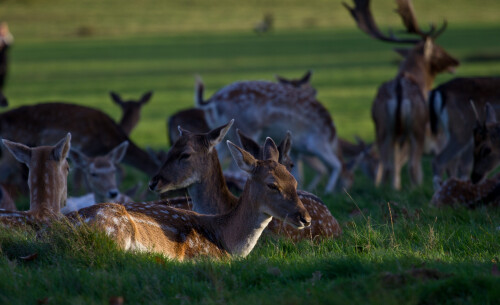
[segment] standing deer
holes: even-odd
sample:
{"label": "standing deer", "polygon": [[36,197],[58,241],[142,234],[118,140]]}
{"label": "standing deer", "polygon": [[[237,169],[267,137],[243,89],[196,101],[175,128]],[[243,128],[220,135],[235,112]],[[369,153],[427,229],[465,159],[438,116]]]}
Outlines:
{"label": "standing deer", "polygon": [[69,166],[66,158],[70,148],[71,134],[69,133],[54,146],[42,146],[31,148],[22,144],[9,141],[4,139],[3,143],[19,162],[26,164],[29,169],[29,175],[28,182],[30,193],[30,209],[27,211],[14,211],[0,210],[0,223],[9,224],[9,225],[16,224],[44,222],[60,216],[60,209],[65,206],[67,195],[67,177],[69,170]]}
{"label": "standing deer", "polygon": [[107,114],[95,109],[78,105],[62,103],[43,103],[31,106],[23,106],[0,114],[0,137],[7,138],[32,146],[44,145],[55,141],[68,131],[73,134],[73,146],[89,156],[93,156],[107,153],[124,141],[129,141],[129,146],[123,161],[148,174],[154,174],[157,170],[159,164],[149,156],[149,154],[134,144],[121,129]]}
{"label": "standing deer", "polygon": [[[229,190],[223,175],[215,146],[219,144],[230,129],[232,121],[205,134],[194,133],[180,128],[181,135],[168,153],[167,158],[158,174],[151,180],[150,189],[160,192],[164,192],[186,187],[191,198],[194,212],[205,214],[218,214],[225,213],[233,209],[239,201]],[[311,228],[306,230],[296,231],[292,227],[283,225],[282,221],[274,220],[269,224],[269,230],[274,233],[289,237],[295,240],[310,239],[317,237],[335,237],[341,235],[341,230],[339,224],[319,198],[309,193],[302,191],[298,191],[298,196],[310,214],[313,220]],[[290,141],[286,139],[278,147],[278,161],[284,165],[290,165],[287,153],[290,148]],[[245,141],[244,145],[250,150],[250,154],[260,159],[265,159],[267,145],[262,148],[254,142],[248,145]],[[283,191],[279,185],[277,191]],[[267,144],[273,140],[266,140]]]}
{"label": "standing deer", "polygon": [[[71,215],[72,219],[80,219],[104,231],[112,238],[117,241],[120,247],[126,250],[153,251],[161,253],[170,258],[181,260],[203,256],[222,258],[234,256],[246,257],[253,248],[269,222],[275,217],[287,222],[300,230],[310,225],[311,218],[298,197],[296,191],[296,181],[278,161],[278,151],[271,139],[265,145],[265,161],[256,160],[247,152],[228,141],[231,154],[240,168],[251,175],[242,194],[237,203],[228,213],[216,215],[203,215],[193,212],[161,205],[134,203],[123,206],[115,204],[99,204],[80,210],[77,214]],[[151,188],[160,191],[161,185],[152,181]]]}
{"label": "standing deer", "polygon": [[132,131],[138,123],[140,119],[141,108],[151,99],[153,92],[149,91],[142,96],[138,101],[132,100],[124,101],[120,96],[120,95],[114,92],[110,92],[110,95],[113,101],[121,108],[122,112],[122,116],[118,124],[128,137]]}
{"label": "standing deer", "polygon": [[475,107],[473,108],[477,119],[476,126],[473,131],[474,136],[473,167],[471,175],[471,180],[473,183],[477,183],[481,181],[492,171],[497,168],[500,163],[500,124],[497,120],[496,114],[491,104],[486,103],[485,108],[485,120],[480,121],[479,116],[475,110]]}
{"label": "standing deer", "polygon": [[441,133],[445,135],[444,147],[436,156],[433,161],[434,184],[439,185],[445,169],[449,177],[456,177],[462,179],[466,179],[471,173],[473,162],[473,148],[474,144],[472,127],[475,123],[477,119],[470,101],[473,101],[476,108],[480,111],[479,115],[484,118],[484,111],[486,103],[489,103],[496,108],[500,107],[500,77],[475,77],[471,78],[456,78],[439,86],[431,91],[429,98],[430,120],[432,133],[437,136]]}
{"label": "standing deer", "polygon": [[8,105],[8,102],[6,98],[3,94],[3,90],[8,70],[8,54],[10,47],[13,42],[13,37],[9,31],[8,25],[5,21],[0,24],[0,106],[4,107]]}
{"label": "standing deer", "polygon": [[[333,121],[327,109],[311,95],[309,90],[302,90],[289,85],[264,81],[251,81],[237,82],[227,86],[218,91],[209,100],[204,100],[203,96],[204,86],[200,79],[196,85],[196,103],[199,108],[204,110],[206,119],[210,128],[214,128],[235,117],[235,126],[255,140],[264,135],[276,138],[290,130],[294,136],[294,145],[292,149],[297,155],[313,156],[318,158],[331,170],[325,190],[327,192],[333,191],[342,168],[342,163],[338,155],[338,139]],[[236,141],[237,137],[235,131],[230,131],[228,135],[229,139]],[[222,160],[227,154],[227,150],[221,148],[220,153]],[[343,183],[344,177],[340,177]]]}
{"label": "standing deer", "polygon": [[371,13],[369,0],[354,0],[355,8],[343,3],[357,23],[358,27],[364,32],[374,38],[386,42],[401,43],[414,45],[411,49],[395,49],[404,57],[396,77],[380,86],[372,106],[372,117],[375,123],[376,135],[376,142],[381,160],[377,173],[376,185],[380,184],[383,180],[392,179],[392,185],[396,190],[401,188],[400,172],[403,165],[409,160],[409,172],[412,184],[418,185],[422,182],[423,176],[421,165],[421,158],[426,145],[426,135],[430,134],[429,117],[427,102],[427,95],[431,88],[437,74],[447,71],[452,72],[459,64],[458,60],[449,55],[443,48],[433,42],[446,28],[446,22],[437,30],[434,25],[426,32],[421,30],[417,23],[412,4],[410,0],[396,0],[398,8],[396,12],[400,15],[408,33],[419,36],[419,38],[399,38],[392,34],[386,35],[379,30]]}

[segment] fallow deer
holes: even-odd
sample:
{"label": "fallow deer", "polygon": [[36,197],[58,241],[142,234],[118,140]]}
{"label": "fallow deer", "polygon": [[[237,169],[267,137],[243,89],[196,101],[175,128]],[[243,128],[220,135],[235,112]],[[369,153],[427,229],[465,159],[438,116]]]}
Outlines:
{"label": "fallow deer", "polygon": [[55,141],[68,131],[73,134],[73,146],[86,154],[90,156],[105,154],[124,141],[129,141],[129,146],[124,158],[124,162],[144,172],[152,175],[156,172],[159,165],[157,161],[152,159],[148,153],[133,143],[116,123],[106,114],[96,109],[78,105],[62,103],[42,103],[31,106],[23,106],[0,114],[0,136],[6,138],[32,146],[44,145]]}
{"label": "fallow deer", "polygon": [[485,108],[485,119],[481,121],[475,107],[473,107],[477,120],[475,128],[473,130],[474,139],[473,160],[473,167],[471,175],[471,179],[472,183],[477,183],[484,179],[490,172],[497,168],[500,163],[500,124],[497,120],[496,113],[491,104],[486,103]]}
{"label": "fallow deer", "polygon": [[3,185],[0,185],[0,210],[6,210],[13,211],[17,211],[17,208],[14,201],[8,192]]}
{"label": "fallow deer", "polygon": [[381,160],[377,173],[376,186],[388,178],[392,178],[392,186],[396,189],[401,189],[400,172],[402,167],[409,159],[409,171],[412,184],[417,186],[422,182],[423,176],[421,165],[421,158],[426,146],[426,135],[430,134],[429,116],[427,102],[427,95],[431,88],[437,74],[447,71],[452,72],[459,64],[458,60],[449,55],[443,48],[433,42],[446,28],[446,21],[438,30],[433,24],[430,30],[426,32],[421,30],[417,22],[411,0],[396,0],[398,8],[396,12],[400,15],[408,33],[419,36],[419,38],[399,38],[391,33],[387,35],[381,32],[378,28],[371,13],[369,0],[354,0],[355,8],[343,3],[357,23],[358,27],[367,34],[376,39],[387,42],[410,44],[415,45],[410,49],[395,49],[404,57],[396,77],[380,86],[372,106],[372,117],[375,123],[376,135],[376,142]]}
{"label": "fallow deer", "polygon": [[470,180],[465,181],[454,178],[450,178],[442,183],[434,194],[431,200],[431,204],[437,207],[451,206],[452,207],[465,207],[473,209],[483,205],[499,206],[500,202],[500,175],[497,175],[491,179],[487,179],[477,184],[473,184]]}
{"label": "fallow deer", "polygon": [[88,157],[83,153],[76,149],[70,149],[69,158],[77,168],[81,169],[84,174],[85,180],[92,196],[87,195],[80,198],[70,197],[66,206],[62,212],[64,214],[98,203],[112,202],[115,203],[121,203],[132,202],[131,198],[121,193],[118,188],[116,175],[117,171],[117,166],[125,155],[129,143],[126,141],[116,147],[105,155],[93,157]]}
{"label": "fallow deer", "polygon": [[[150,189],[162,192],[186,187],[191,198],[194,211],[203,214],[219,214],[228,212],[237,205],[238,199],[228,190],[221,168],[215,146],[222,141],[232,125],[232,121],[205,134],[194,133],[180,128],[181,135],[169,152],[166,160],[160,171],[151,181]],[[341,235],[341,230],[339,224],[319,198],[307,192],[298,191],[298,196],[312,217],[313,223],[310,230],[294,232],[290,226],[285,226],[281,221],[273,220],[270,225],[271,232],[289,237],[295,240],[319,237],[335,237]],[[289,141],[285,140],[278,149],[278,160],[284,164],[290,165],[287,155],[289,148]],[[266,145],[262,150],[258,144],[253,145],[246,145],[251,150],[250,154],[262,159],[264,158]]]}
{"label": "fallow deer", "polygon": [[110,92],[110,95],[113,101],[121,108],[122,112],[122,116],[118,125],[119,125],[128,137],[132,131],[140,120],[140,116],[141,108],[151,99],[153,92],[149,91],[142,96],[139,100],[132,100],[124,101],[120,96],[120,95],[114,92]]}
{"label": "fallow deer", "polygon": [[30,209],[27,211],[16,211],[0,210],[0,223],[9,225],[24,224],[24,223],[31,224],[48,221],[61,216],[60,209],[65,206],[67,195],[67,177],[69,170],[69,166],[66,158],[70,148],[71,134],[69,133],[54,146],[42,146],[31,148],[22,144],[13,142],[3,139],[3,143],[19,162],[26,164],[29,169],[29,174],[28,183],[30,191]]}
{"label": "fallow deer", "polygon": [[3,91],[7,74],[8,64],[8,54],[10,47],[13,42],[13,37],[9,30],[8,25],[5,21],[0,24],[0,106],[4,107],[8,105],[8,101],[3,94]]}
{"label": "fallow deer", "polygon": [[433,164],[434,183],[438,186],[445,169],[449,177],[456,177],[462,179],[467,178],[471,173],[473,162],[473,148],[474,144],[473,135],[473,129],[476,119],[472,106],[469,102],[472,100],[481,117],[483,117],[486,103],[489,103],[496,108],[500,107],[500,77],[474,77],[472,78],[456,78],[439,86],[430,92],[429,98],[430,120],[432,133],[437,136],[441,133],[445,135],[444,146],[434,159]]}
{"label": "fallow deer", "polygon": [[[204,256],[223,258],[234,256],[247,256],[255,245],[266,226],[275,217],[291,224],[298,229],[302,229],[310,225],[311,219],[296,193],[296,181],[278,161],[278,150],[270,138],[265,144],[265,161],[255,160],[250,154],[228,141],[230,151],[239,167],[251,175],[242,194],[234,208],[225,214],[217,215],[203,215],[193,212],[161,205],[134,203],[123,206],[115,204],[100,204],[80,210],[77,215],[72,215],[72,219],[80,219],[104,231],[112,238],[117,241],[120,247],[126,250],[153,251],[161,253],[170,258],[181,260]],[[155,180],[150,183],[152,189],[163,191],[166,185],[160,184]]]}
{"label": "fallow deer", "polygon": [[[338,140],[333,120],[325,107],[311,95],[309,90],[302,90],[289,85],[264,81],[244,81],[231,84],[219,90],[208,100],[203,99],[204,84],[198,79],[195,90],[196,103],[199,108],[204,110],[206,119],[209,127],[214,128],[235,117],[235,126],[253,139],[257,139],[264,135],[277,139],[289,129],[294,136],[295,146],[291,148],[297,155],[313,156],[318,157],[331,171],[325,190],[327,192],[333,191],[342,168],[342,163],[337,154],[338,150]],[[229,131],[228,139],[236,140],[237,136],[234,131]],[[227,155],[227,151],[222,147],[219,152],[222,159]]]}
{"label": "fallow deer", "polygon": [[269,13],[268,13],[264,15],[263,20],[257,23],[254,27],[254,31],[259,34],[265,33],[272,29],[274,20],[274,18],[273,14]]}

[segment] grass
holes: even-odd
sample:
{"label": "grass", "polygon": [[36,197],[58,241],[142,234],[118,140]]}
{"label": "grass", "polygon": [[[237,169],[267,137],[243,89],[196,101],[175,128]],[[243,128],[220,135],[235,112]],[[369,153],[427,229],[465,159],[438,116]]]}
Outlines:
{"label": "grass", "polygon": [[[395,304],[500,304],[500,277],[494,271],[500,257],[500,214],[497,209],[484,207],[473,211],[432,208],[427,205],[433,193],[430,178],[430,159],[426,158],[424,164],[426,181],[422,187],[395,192],[385,187],[377,189],[359,173],[348,197],[345,193],[321,196],[344,229],[341,239],[296,243],[264,237],[248,258],[220,262],[205,260],[182,263],[166,260],[158,255],[122,252],[103,234],[84,227],[76,230],[58,222],[42,232],[0,229],[0,304],[106,304],[112,296],[123,296],[126,304],[213,304],[217,303],[296,304],[348,304],[352,303]],[[165,3],[148,1],[120,2],[120,10],[116,10],[117,1],[2,0],[0,4],[0,19],[8,18],[17,41],[11,52],[10,76],[5,92],[13,107],[45,101],[67,101],[99,108],[118,119],[119,109],[111,103],[108,92],[113,90],[130,99],[152,88],[155,93],[132,137],[139,145],[166,148],[165,118],[179,109],[192,106],[194,75],[200,73],[204,78],[207,96],[231,82],[246,79],[272,79],[274,73],[296,78],[310,68],[314,69],[313,84],[317,89],[319,99],[331,111],[340,135],[351,139],[356,134],[367,140],[374,139],[369,107],[379,84],[395,75],[398,58],[389,45],[371,40],[354,28],[353,23],[336,1],[290,2],[286,11],[279,0],[244,2],[238,10],[230,2],[182,1]],[[463,60],[457,75],[440,75],[436,84],[458,76],[499,74],[500,62],[494,55],[500,53],[498,1],[486,1],[477,7],[465,0],[439,3],[424,0],[414,2],[424,21],[439,20],[443,13],[450,22],[449,28],[439,41],[450,53]],[[276,13],[276,30],[266,35],[256,36],[248,30],[269,9]],[[398,19],[385,13],[393,2],[385,1],[374,10],[384,26],[397,24]],[[148,177],[128,169],[127,186],[140,180],[146,185]],[[81,37],[75,34],[80,26],[91,26],[90,36]],[[490,61],[465,60],[482,56]],[[32,260],[21,259],[34,253],[38,255]],[[404,171],[403,184],[408,186],[408,177]]]}

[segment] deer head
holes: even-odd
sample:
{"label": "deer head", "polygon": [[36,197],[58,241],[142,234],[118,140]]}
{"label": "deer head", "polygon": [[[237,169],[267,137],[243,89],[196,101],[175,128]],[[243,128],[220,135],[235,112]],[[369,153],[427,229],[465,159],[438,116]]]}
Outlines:
{"label": "deer head", "polygon": [[[286,135],[286,136],[278,146],[279,157],[278,162],[286,167],[288,171],[291,171],[294,166],[294,164],[289,154],[291,147],[292,143],[291,138],[291,133],[289,130]],[[252,139],[244,134],[241,130],[237,129],[237,132],[241,146],[254,157],[261,160],[263,159],[264,148]]]}
{"label": "deer head", "polygon": [[311,86],[310,82],[312,75],[312,70],[308,70],[301,79],[287,79],[278,75],[275,75],[276,80],[280,83],[285,85],[289,85],[296,88],[301,89],[307,89],[312,91],[312,95],[316,97],[316,90]]}
{"label": "deer head", "polygon": [[[234,120],[232,120],[227,124],[216,128],[207,133],[199,134],[188,131],[178,127],[181,136],[174,144],[168,153],[165,161],[157,175],[154,176],[150,182],[149,186],[151,190],[162,193],[168,191],[187,187],[193,184],[201,181],[201,171],[205,171],[212,170],[206,164],[217,164],[218,168],[213,169],[219,171],[220,167],[215,146],[220,143],[233,124]],[[213,161],[217,158],[217,162]]]}
{"label": "deer head", "polygon": [[107,154],[103,156],[89,157],[78,150],[74,149],[70,150],[70,159],[74,162],[75,166],[81,169],[84,173],[86,181],[90,189],[94,194],[96,202],[106,202],[115,199],[120,193],[117,184],[116,178],[117,166],[124,157],[128,147],[128,141],[124,141]]}
{"label": "deer head", "polygon": [[262,203],[257,209],[263,213],[281,220],[299,229],[310,226],[311,222],[311,218],[309,214],[298,197],[297,192],[297,182],[284,166],[278,163],[279,157],[279,151],[275,144],[271,138],[267,138],[263,148],[262,160],[256,160],[251,154],[235,145],[231,142],[227,141],[228,147],[233,158],[240,169],[246,172],[250,175],[242,195],[243,199],[247,196],[252,197],[252,201]]}
{"label": "deer head", "polygon": [[70,149],[71,134],[69,132],[66,137],[61,140],[54,146],[42,146],[31,148],[22,144],[13,142],[6,140],[2,140],[4,144],[17,160],[27,165],[29,169],[28,184],[30,191],[30,211],[36,214],[40,215],[48,213],[58,213],[62,207],[66,205],[67,191],[67,177],[69,170],[69,166],[66,160],[67,155]]}
{"label": "deer head", "polygon": [[487,103],[485,106],[485,119],[482,121],[478,120],[480,119],[472,101],[471,103],[476,116],[476,125],[473,131],[474,137],[473,168],[471,176],[471,180],[473,183],[477,183],[484,179],[486,176],[500,164],[500,125],[497,121],[495,112],[491,104]]}
{"label": "deer head", "polygon": [[152,98],[153,92],[149,91],[142,96],[138,101],[134,100],[124,101],[122,99],[118,94],[114,92],[109,92],[112,99],[122,110],[122,117],[119,124],[128,136],[137,124],[140,118],[140,112],[142,107]]}
{"label": "deer head", "polygon": [[355,7],[351,7],[344,2],[342,3],[349,11],[360,29],[370,36],[381,41],[404,44],[410,44],[414,46],[410,49],[397,49],[395,50],[407,60],[402,64],[402,68],[406,65],[414,65],[416,61],[424,63],[429,78],[426,82],[429,91],[433,80],[436,74],[447,71],[453,72],[455,67],[459,65],[459,61],[454,58],[450,55],[441,47],[433,42],[446,30],[447,24],[446,20],[438,30],[433,23],[428,31],[423,31],[419,26],[416,18],[411,0],[396,0],[397,6],[396,12],[399,14],[406,29],[406,33],[417,36],[417,38],[397,38],[392,31],[388,35],[381,32],[377,26],[370,10],[370,0],[354,0]]}

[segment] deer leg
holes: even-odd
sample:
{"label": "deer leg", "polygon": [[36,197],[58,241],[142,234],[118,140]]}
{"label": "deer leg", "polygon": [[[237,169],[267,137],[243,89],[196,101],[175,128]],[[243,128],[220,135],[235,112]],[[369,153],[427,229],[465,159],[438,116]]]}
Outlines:
{"label": "deer leg", "polygon": [[335,187],[338,178],[342,168],[342,164],[340,160],[338,158],[331,150],[329,154],[327,154],[323,153],[325,151],[321,151],[322,155],[318,156],[324,163],[329,165],[331,167],[332,171],[330,175],[330,177],[325,188],[325,193],[332,193]]}
{"label": "deer leg", "polygon": [[[450,139],[445,147],[434,159],[432,163],[434,184],[441,181],[442,176],[445,169],[449,162],[454,159],[461,150],[464,144],[455,140],[454,138],[450,138]],[[453,170],[448,169],[448,171],[453,172]]]}
{"label": "deer leg", "polygon": [[423,153],[424,145],[424,139],[416,139],[411,136],[410,143],[410,156],[409,173],[412,185],[420,185],[423,179],[423,175],[421,163],[421,158]]}
{"label": "deer leg", "polygon": [[314,190],[317,186],[323,177],[328,171],[328,170],[321,161],[321,160],[315,157],[309,156],[304,158],[304,160],[316,173],[315,177],[313,179],[306,189],[310,190]]}
{"label": "deer leg", "polygon": [[401,174],[400,176],[401,169],[404,163],[402,154],[403,154],[402,148],[400,147],[398,143],[394,143],[393,154],[393,165],[391,169],[392,184],[394,189],[399,190],[401,189]]}
{"label": "deer leg", "polygon": [[383,181],[385,184],[392,175],[391,174],[393,171],[394,150],[390,148],[391,146],[391,139],[387,138],[380,142],[379,141],[378,147],[380,158],[377,169],[375,184],[378,187]]}

